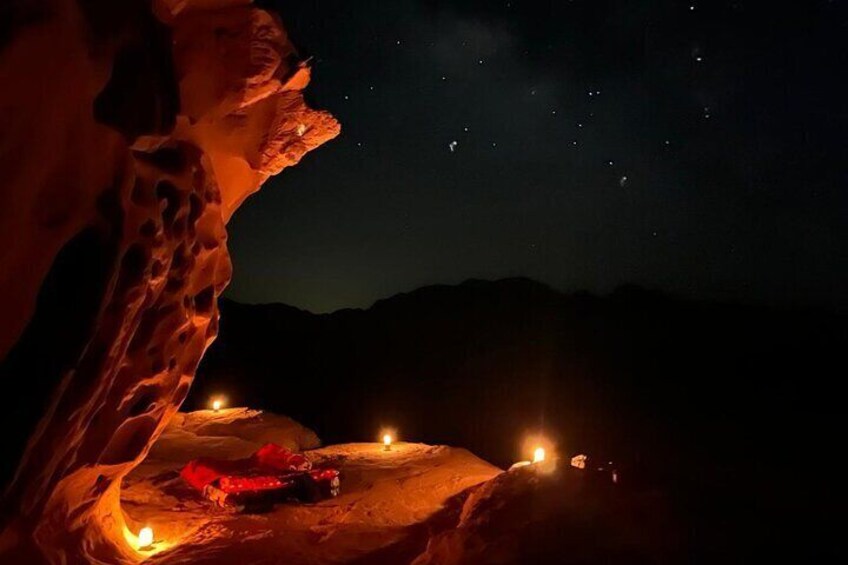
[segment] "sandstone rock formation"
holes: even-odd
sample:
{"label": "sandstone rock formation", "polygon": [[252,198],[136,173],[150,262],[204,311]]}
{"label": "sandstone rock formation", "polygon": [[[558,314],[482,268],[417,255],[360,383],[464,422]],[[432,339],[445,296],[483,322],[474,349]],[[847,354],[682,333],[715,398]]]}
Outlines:
{"label": "sandstone rock formation", "polygon": [[330,115],[307,108],[301,94],[310,77],[277,18],[243,0],[24,0],[0,7],[0,172],[0,360],[0,380],[16,394],[2,421],[6,434],[0,480],[5,487],[0,518],[0,562],[129,563],[140,560],[119,506],[121,479],[139,463],[184,399],[202,354],[217,332],[217,299],[230,279],[231,267],[226,247],[226,223],[237,207],[269,177],[298,162],[304,154],[337,135],[340,127]]}
{"label": "sandstone rock formation", "polygon": [[530,563],[536,564],[679,563],[687,561],[677,546],[680,535],[670,517],[666,502],[662,496],[630,493],[617,488],[605,477],[567,466],[552,473],[529,464],[503,473],[471,490],[454,519],[440,528],[432,528],[424,550],[409,562],[413,565],[460,565]]}
{"label": "sandstone rock formation", "polygon": [[[314,449],[315,434],[287,417],[238,408],[214,413],[208,410],[176,415],[154,446],[146,460],[127,476],[122,493],[123,508],[132,525],[150,524],[159,540],[148,562],[155,564],[284,563],[289,564],[408,563],[422,552],[429,536],[453,524],[452,511],[460,509],[468,491],[501,475],[502,471],[462,448],[401,442],[386,452],[381,443],[338,444]],[[316,464],[330,464],[342,471],[341,496],[314,504],[282,503],[259,515],[217,511],[183,481],[178,472],[193,457],[233,459],[249,455],[269,439],[279,444],[305,449],[304,455]]]}
{"label": "sandstone rock formation", "polygon": [[[334,564],[394,564],[437,565],[603,563],[682,563],[688,557],[676,547],[682,531],[669,511],[667,496],[612,483],[608,474],[554,464],[528,465],[504,472],[461,448],[400,442],[387,452],[380,443],[359,443],[310,448],[317,440],[313,432],[286,417],[239,408],[213,412],[208,410],[176,415],[143,462],[127,476],[122,493],[123,508],[131,524],[153,526],[159,540],[147,563],[161,565],[239,563]],[[233,459],[249,455],[268,440],[305,450],[304,455],[316,464],[328,463],[341,470],[341,496],[312,504],[282,503],[259,515],[217,511],[182,480],[178,471],[193,457]]]}

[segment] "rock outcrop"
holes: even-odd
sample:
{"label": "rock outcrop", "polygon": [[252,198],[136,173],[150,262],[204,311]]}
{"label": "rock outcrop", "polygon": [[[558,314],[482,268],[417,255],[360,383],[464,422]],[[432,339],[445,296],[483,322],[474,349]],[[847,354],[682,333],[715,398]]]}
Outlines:
{"label": "rock outcrop", "polygon": [[[213,413],[209,409],[176,416],[154,446],[148,458],[127,476],[122,494],[123,507],[131,523],[149,525],[157,532],[149,563],[167,565],[190,563],[384,564],[446,565],[513,564],[684,563],[687,556],[676,547],[682,531],[670,513],[666,495],[612,483],[609,474],[557,464],[554,459],[504,472],[462,448],[398,442],[387,452],[380,443],[338,444],[310,450],[315,434],[291,419],[270,413],[238,408]],[[247,456],[269,439],[283,445],[305,448],[304,455],[316,464],[329,464],[341,471],[341,495],[312,504],[281,503],[261,514],[221,512],[185,483],[178,472],[190,458],[236,459]]]}
{"label": "rock outcrop", "polygon": [[[137,527],[144,524],[153,528],[158,541],[150,553],[149,563],[161,564],[278,563],[296,564],[385,563],[408,563],[421,553],[431,533],[454,523],[453,512],[460,510],[468,491],[501,475],[502,471],[462,448],[400,442],[387,452],[381,443],[338,444],[314,449],[317,438],[309,429],[284,416],[240,408],[213,412],[208,410],[176,415],[154,446],[146,460],[127,476],[122,493],[123,507],[130,523]],[[341,496],[313,504],[281,503],[258,515],[219,511],[186,484],[178,472],[191,458],[235,459],[248,456],[269,440],[282,445],[304,449],[304,455],[316,465],[328,464],[341,470]]]}
{"label": "rock outcrop", "polygon": [[238,206],[266,180],[340,132],[337,122],[328,114],[307,108],[301,95],[309,80],[309,69],[298,57],[277,17],[242,0],[25,0],[0,8],[0,114],[3,125],[0,136],[0,296],[0,375],[8,390],[20,391],[2,419],[8,437],[0,481],[5,486],[0,527],[0,560],[5,562],[128,563],[140,560],[119,506],[121,479],[140,462],[186,396],[200,358],[217,333],[217,299],[230,279],[231,267],[226,246],[226,223]]}
{"label": "rock outcrop", "polygon": [[636,494],[615,487],[607,477],[568,467],[553,472],[530,465],[510,470],[478,486],[468,494],[454,520],[432,529],[423,552],[409,561],[414,565],[452,565],[532,563],[536,564],[679,563],[686,560],[678,551],[679,531],[669,519],[668,508],[663,496]]}

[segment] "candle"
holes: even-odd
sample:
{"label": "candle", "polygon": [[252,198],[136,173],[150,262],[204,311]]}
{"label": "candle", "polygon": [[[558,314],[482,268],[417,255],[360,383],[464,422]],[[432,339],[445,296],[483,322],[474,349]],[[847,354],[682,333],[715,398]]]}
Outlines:
{"label": "candle", "polygon": [[151,527],[147,526],[142,528],[139,532],[138,537],[138,543],[139,549],[143,549],[150,548],[153,543],[153,531]]}

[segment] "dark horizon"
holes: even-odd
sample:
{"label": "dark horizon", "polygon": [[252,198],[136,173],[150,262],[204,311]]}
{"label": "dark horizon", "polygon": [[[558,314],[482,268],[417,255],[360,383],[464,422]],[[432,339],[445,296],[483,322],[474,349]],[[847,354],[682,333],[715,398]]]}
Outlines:
{"label": "dark horizon", "polygon": [[316,78],[308,93],[312,104],[332,111],[343,124],[342,136],[267,184],[233,219],[230,244],[235,270],[229,297],[245,302],[283,302],[318,312],[368,305],[382,297],[430,284],[526,275],[565,291],[584,289],[603,295],[624,284],[636,284],[686,297],[788,306],[844,307],[848,302],[848,193],[844,189],[848,156],[843,139],[848,113],[839,78],[848,64],[843,38],[846,13],[843,4],[817,1],[796,5],[748,2],[510,2],[395,0],[360,4],[319,1],[292,4],[267,0],[262,4],[277,10],[305,55],[311,56]]}
{"label": "dark horizon", "polygon": [[452,289],[459,288],[472,284],[497,284],[521,281],[543,286],[555,293],[567,297],[589,297],[601,300],[625,294],[637,293],[646,296],[660,297],[673,302],[696,304],[708,304],[725,307],[791,313],[831,314],[837,316],[848,314],[848,304],[784,303],[773,303],[763,300],[742,300],[732,297],[708,296],[691,296],[659,288],[630,283],[623,283],[603,292],[594,291],[585,288],[563,289],[530,277],[517,275],[490,279],[471,277],[455,282],[425,284],[414,288],[402,289],[377,298],[370,302],[360,306],[342,306],[331,310],[319,311],[281,300],[259,301],[245,301],[226,290],[221,300],[229,301],[240,305],[260,307],[267,306],[281,306],[293,308],[309,314],[318,315],[330,315],[349,310],[368,311],[379,303],[431,289]]}
{"label": "dark horizon", "polygon": [[[248,305],[223,300],[220,337],[209,349],[183,409],[204,409],[215,396],[224,395],[233,406],[246,406],[292,416],[330,443],[368,440],[379,423],[392,422],[412,438],[432,444],[462,445],[498,465],[508,466],[524,430],[535,427],[569,439],[569,450],[609,451],[618,461],[633,456],[655,436],[665,441],[688,429],[677,450],[691,447],[706,463],[716,451],[733,452],[740,459],[779,460],[786,445],[827,443],[830,434],[811,430],[832,430],[839,413],[838,396],[821,393],[832,386],[831,371],[844,344],[847,313],[837,315],[812,311],[785,311],[685,301],[639,288],[622,288],[612,296],[565,295],[527,278],[468,282],[458,286],[431,286],[382,300],[370,308],[315,314],[282,304]],[[498,433],[479,423],[498,413]],[[427,417],[435,404],[445,417],[436,423]],[[461,409],[470,397],[480,404]]]}

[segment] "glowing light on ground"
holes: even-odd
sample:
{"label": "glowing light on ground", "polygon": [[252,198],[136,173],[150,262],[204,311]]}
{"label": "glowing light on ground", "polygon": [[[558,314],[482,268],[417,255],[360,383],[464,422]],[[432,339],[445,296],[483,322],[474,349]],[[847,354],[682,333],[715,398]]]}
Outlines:
{"label": "glowing light on ground", "polygon": [[521,444],[520,452],[526,459],[526,465],[532,465],[535,471],[547,474],[556,470],[559,450],[556,443],[552,438],[541,432],[526,434]]}
{"label": "glowing light on ground", "polygon": [[147,526],[142,528],[139,532],[138,537],[138,549],[143,550],[151,547],[154,540],[153,535],[153,531],[151,527]]}
{"label": "glowing light on ground", "polygon": [[190,519],[188,520],[176,520],[163,523],[156,522],[156,533],[148,521],[145,525],[145,522],[130,524],[126,522],[123,526],[123,536],[128,546],[137,553],[145,560],[155,555],[172,549],[190,539],[195,535],[204,522]]}
{"label": "glowing light on ground", "polygon": [[213,411],[215,412],[219,412],[220,410],[224,405],[224,401],[222,397],[217,397],[212,400],[211,406]]}
{"label": "glowing light on ground", "polygon": [[545,461],[546,453],[545,449],[542,447],[537,447],[534,451],[533,459],[533,463],[540,463]]}
{"label": "glowing light on ground", "polygon": [[383,451],[392,451],[396,444],[398,435],[396,429],[392,427],[384,427],[380,429],[379,436],[379,441],[383,447]]}

